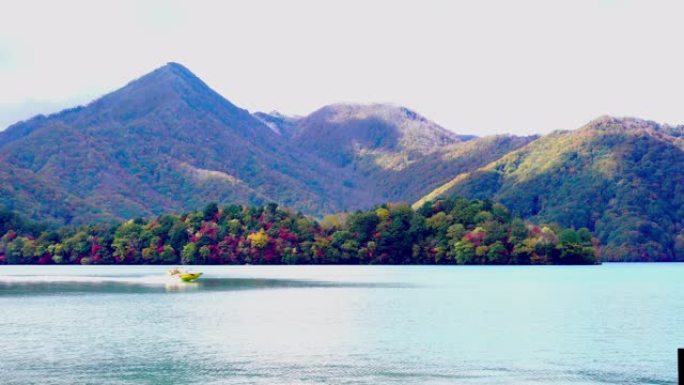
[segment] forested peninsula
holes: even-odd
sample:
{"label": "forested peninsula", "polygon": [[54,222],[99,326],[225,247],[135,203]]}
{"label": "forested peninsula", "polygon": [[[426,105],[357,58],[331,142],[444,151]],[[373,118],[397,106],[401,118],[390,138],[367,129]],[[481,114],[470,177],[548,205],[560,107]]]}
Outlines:
{"label": "forested peninsula", "polygon": [[56,227],[24,220],[16,214],[5,211],[0,214],[0,264],[418,264],[597,264],[598,244],[587,229],[568,229],[553,225],[535,225],[512,216],[504,206],[488,200],[469,200],[462,198],[448,198],[429,202],[416,210],[405,204],[384,204],[370,210],[330,215],[319,221],[271,203],[264,206],[218,205],[213,203],[200,210],[179,215],[165,214],[153,219],[136,219],[114,224],[95,224],[77,227],[70,226]]}

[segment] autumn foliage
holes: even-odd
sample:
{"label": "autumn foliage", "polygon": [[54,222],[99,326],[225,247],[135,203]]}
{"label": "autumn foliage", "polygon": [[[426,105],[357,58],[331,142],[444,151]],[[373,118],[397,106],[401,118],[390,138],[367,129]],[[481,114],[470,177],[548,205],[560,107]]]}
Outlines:
{"label": "autumn foliage", "polygon": [[561,229],[556,226],[536,226],[512,217],[506,208],[488,201],[454,198],[431,202],[416,210],[405,204],[386,204],[371,210],[339,214],[324,218],[320,223],[311,218],[271,204],[258,207],[231,205],[221,208],[214,204],[207,205],[204,210],[178,215],[165,214],[150,220],[136,219],[114,225],[50,228],[21,221],[17,216],[8,214],[1,216],[0,263],[53,264],[384,264],[581,264],[594,263],[597,247],[588,230]]}

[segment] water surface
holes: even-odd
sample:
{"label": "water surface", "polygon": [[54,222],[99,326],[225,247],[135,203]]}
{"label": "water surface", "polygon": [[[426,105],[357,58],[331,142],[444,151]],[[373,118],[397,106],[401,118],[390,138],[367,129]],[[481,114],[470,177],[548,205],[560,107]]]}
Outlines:
{"label": "water surface", "polygon": [[471,384],[676,384],[676,349],[684,346],[684,264],[605,264],[601,266],[485,266],[461,267],[410,266],[392,267],[368,266],[204,266],[205,277],[196,284],[179,284],[164,278],[165,266],[0,266],[0,372],[3,384]]}

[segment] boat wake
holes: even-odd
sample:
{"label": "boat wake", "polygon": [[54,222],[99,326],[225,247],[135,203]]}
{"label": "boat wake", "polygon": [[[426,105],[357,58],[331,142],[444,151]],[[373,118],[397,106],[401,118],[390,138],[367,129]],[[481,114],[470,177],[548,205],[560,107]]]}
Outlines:
{"label": "boat wake", "polygon": [[178,277],[166,275],[123,276],[79,275],[0,275],[0,296],[9,295],[48,295],[66,293],[84,294],[95,293],[144,293],[169,292],[222,291],[249,290],[346,287],[403,287],[395,284],[376,284],[345,282],[333,282],[305,280],[231,277],[207,277],[195,282],[185,282]]}
{"label": "boat wake", "polygon": [[85,283],[89,284],[108,283],[136,284],[141,285],[166,285],[172,283],[178,282],[178,280],[168,276],[159,276],[155,275],[143,276],[119,276],[115,277],[109,276],[85,276],[63,275],[50,275],[0,276],[0,284],[32,284],[55,283]]}

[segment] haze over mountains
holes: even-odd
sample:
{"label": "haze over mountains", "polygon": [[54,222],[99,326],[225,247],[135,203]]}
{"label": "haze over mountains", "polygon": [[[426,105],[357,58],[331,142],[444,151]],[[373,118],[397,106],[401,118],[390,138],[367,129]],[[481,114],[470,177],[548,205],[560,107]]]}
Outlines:
{"label": "haze over mountains", "polygon": [[535,221],[556,222],[564,226],[589,227],[603,241],[605,258],[665,260],[684,258],[683,207],[684,160],[683,127],[664,126],[636,119],[601,118],[576,131],[553,133],[540,138],[505,135],[480,138],[453,132],[404,107],[380,104],[368,105],[340,104],[325,106],[305,117],[291,117],[277,113],[251,113],[227,101],[180,64],[170,63],[87,105],[18,123],[0,133],[0,206],[36,219],[75,224],[101,220],[113,220],[195,209],[209,202],[259,204],[272,201],[315,216],[370,207],[388,201],[415,201],[453,194],[500,200],[515,212]]}

